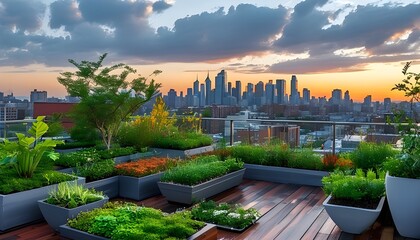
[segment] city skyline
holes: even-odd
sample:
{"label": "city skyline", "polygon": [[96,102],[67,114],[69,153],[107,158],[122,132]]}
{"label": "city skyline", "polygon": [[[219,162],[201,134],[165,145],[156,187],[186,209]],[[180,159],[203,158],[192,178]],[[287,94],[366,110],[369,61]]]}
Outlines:
{"label": "city skyline", "polygon": [[412,70],[418,71],[420,56],[419,14],[420,4],[414,0],[357,0],[353,1],[315,0],[294,0],[279,2],[274,0],[258,1],[234,0],[230,1],[156,0],[134,0],[130,1],[112,0],[35,0],[31,1],[17,0],[12,1],[0,0],[0,90],[6,94],[12,92],[17,96],[28,96],[32,89],[46,90],[50,96],[65,97],[66,91],[56,80],[60,72],[75,70],[66,59],[96,61],[100,54],[107,52],[106,65],[123,62],[132,66],[145,76],[158,69],[164,72],[155,79],[163,85],[161,90],[164,94],[171,89],[186,89],[192,79],[205,79],[208,71],[213,76],[225,68],[233,85],[239,79],[244,87],[249,83],[281,79],[286,79],[293,74],[299,76],[300,82],[316,96],[328,96],[330,88],[349,89],[355,101],[362,101],[366,95],[372,95],[374,101],[389,97],[396,101],[406,100],[402,93],[389,90],[403,78],[401,71],[406,61],[413,61]]}

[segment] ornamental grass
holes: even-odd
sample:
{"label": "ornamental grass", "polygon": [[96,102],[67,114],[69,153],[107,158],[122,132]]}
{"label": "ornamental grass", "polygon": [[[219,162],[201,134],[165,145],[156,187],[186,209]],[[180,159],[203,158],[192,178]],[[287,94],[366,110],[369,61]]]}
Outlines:
{"label": "ornamental grass", "polygon": [[116,172],[120,175],[124,175],[136,177],[140,177],[149,175],[164,171],[176,165],[177,161],[173,159],[165,158],[152,157],[147,159],[141,159],[137,161],[122,163],[115,166]]}

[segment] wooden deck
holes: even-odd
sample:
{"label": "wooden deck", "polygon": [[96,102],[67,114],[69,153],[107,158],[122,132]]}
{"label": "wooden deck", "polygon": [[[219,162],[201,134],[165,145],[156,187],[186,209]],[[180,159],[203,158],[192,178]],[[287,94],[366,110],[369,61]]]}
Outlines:
{"label": "wooden deck", "polygon": [[[328,216],[323,207],[322,203],[325,197],[320,187],[315,187],[273,183],[260,181],[244,180],[240,186],[231,189],[215,196],[212,199],[219,202],[241,203],[246,208],[253,207],[257,209],[262,215],[258,222],[243,232],[239,233],[223,230],[219,230],[218,239],[226,240],[231,239],[270,240],[273,239],[332,239],[381,239],[385,240],[390,239],[405,239],[398,236],[392,225],[392,221],[387,211],[383,211],[379,219],[370,230],[366,231],[364,234],[355,236],[350,234],[343,233]],[[41,222],[0,235],[0,239],[5,240],[20,240],[27,239],[56,240],[60,239],[59,235],[55,233],[45,222]],[[137,204],[157,208],[167,212],[172,212],[185,206],[167,202],[163,195],[136,202]]]}

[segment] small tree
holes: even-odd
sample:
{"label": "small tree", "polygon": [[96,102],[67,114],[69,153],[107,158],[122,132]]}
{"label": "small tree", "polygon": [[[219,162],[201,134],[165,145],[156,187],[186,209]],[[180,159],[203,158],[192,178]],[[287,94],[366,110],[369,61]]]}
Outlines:
{"label": "small tree", "polygon": [[[83,61],[79,63],[71,59],[68,61],[78,69],[76,72],[62,72],[58,78],[59,83],[63,85],[71,96],[79,97],[81,100],[74,110],[74,117],[86,120],[82,121],[99,130],[105,145],[109,150],[113,138],[117,133],[122,122],[156,94],[161,85],[157,83],[152,79],[147,83],[148,77],[158,75],[162,71],[156,70],[147,77],[139,76],[131,81],[126,80],[129,75],[136,73],[135,69],[123,63],[117,64],[110,67],[103,67],[102,62],[108,54],[102,54],[97,62]],[[113,74],[116,70],[119,74]]]}

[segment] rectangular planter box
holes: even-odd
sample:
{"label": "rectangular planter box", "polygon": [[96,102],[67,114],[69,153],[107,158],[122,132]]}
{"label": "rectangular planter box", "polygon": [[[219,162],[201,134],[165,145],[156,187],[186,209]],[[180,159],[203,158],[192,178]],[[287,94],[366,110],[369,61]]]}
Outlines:
{"label": "rectangular planter box", "polygon": [[[9,229],[15,227],[35,221],[42,219],[42,214],[38,206],[37,201],[47,198],[49,192],[56,188],[57,184],[52,185],[20,192],[4,195],[0,194],[0,231],[4,231]],[[85,178],[78,177],[77,184],[81,184],[85,183]]]}
{"label": "rectangular planter box", "polygon": [[243,176],[245,172],[245,168],[240,170],[236,171],[200,184],[193,186],[183,185],[164,182],[158,182],[158,185],[161,192],[167,199],[169,201],[181,203],[186,204],[191,204],[195,202],[212,196],[222,192],[238,185],[242,182]]}
{"label": "rectangular planter box", "polygon": [[94,188],[95,190],[103,192],[106,195],[111,199],[112,198],[118,197],[119,191],[119,176],[115,176],[111,177],[86,183],[85,182],[85,186],[88,188]]}
{"label": "rectangular planter box", "polygon": [[105,198],[91,203],[74,208],[70,209],[55,205],[45,202],[46,199],[38,200],[38,205],[44,217],[47,222],[55,231],[59,231],[59,226],[67,223],[67,220],[74,218],[81,212],[86,212],[91,210],[95,208],[99,208],[103,206],[110,199],[106,196]]}
{"label": "rectangular planter box", "polygon": [[184,150],[165,149],[161,148],[152,148],[152,150],[157,152],[157,156],[163,157],[176,158],[184,158],[203,153],[207,152],[212,151],[216,148],[215,147],[214,145],[209,145],[211,146],[206,146],[192,149]]}
{"label": "rectangular planter box", "polygon": [[265,181],[279,183],[286,183],[302,185],[317,186],[323,186],[321,181],[323,177],[328,175],[330,173],[326,171],[307,170],[305,169],[298,169],[282,167],[267,166],[252,164],[243,164],[246,170],[244,178],[255,180]]}
{"label": "rectangular planter box", "polygon": [[139,159],[140,158],[150,157],[154,155],[154,152],[146,152],[142,153],[136,153],[129,155],[122,156],[116,157],[114,158],[114,162],[117,164],[126,162]]}
{"label": "rectangular planter box", "polygon": [[[60,228],[60,234],[61,236],[69,239],[80,240],[108,240],[108,238],[101,237],[96,235],[90,234],[86,232],[80,231],[72,228],[66,225],[61,225]],[[207,225],[187,239],[190,240],[216,240],[217,238],[217,229],[215,225],[211,224],[205,224]]]}
{"label": "rectangular planter box", "polygon": [[162,172],[138,178],[137,177],[125,176],[119,175],[119,196],[125,198],[136,200],[142,200],[160,194],[160,190],[157,184],[163,174]]}

